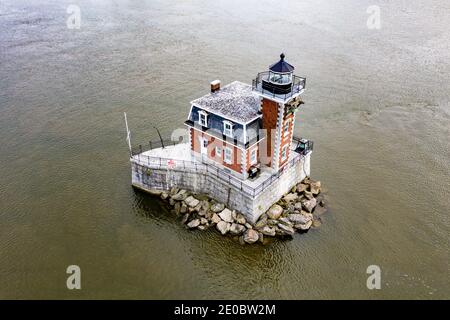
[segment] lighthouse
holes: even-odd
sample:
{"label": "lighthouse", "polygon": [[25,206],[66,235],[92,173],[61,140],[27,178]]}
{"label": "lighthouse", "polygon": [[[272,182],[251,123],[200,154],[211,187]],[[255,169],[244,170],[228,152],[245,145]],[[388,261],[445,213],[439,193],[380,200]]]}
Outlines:
{"label": "lighthouse", "polygon": [[276,171],[280,170],[288,161],[292,142],[296,111],[302,103],[300,96],[305,90],[306,79],[298,76],[294,75],[295,68],[285,60],[285,55],[282,53],[279,61],[269,66],[269,70],[258,73],[252,84],[252,91],[261,98],[262,127],[266,134],[266,156],[268,159],[267,164]]}

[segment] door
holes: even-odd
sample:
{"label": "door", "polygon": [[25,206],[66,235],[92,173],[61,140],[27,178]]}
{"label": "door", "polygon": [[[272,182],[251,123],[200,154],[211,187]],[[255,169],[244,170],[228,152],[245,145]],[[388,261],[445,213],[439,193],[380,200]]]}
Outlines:
{"label": "door", "polygon": [[200,148],[200,152],[202,155],[206,155],[207,153],[207,148],[208,142],[206,138],[200,137],[199,136]]}

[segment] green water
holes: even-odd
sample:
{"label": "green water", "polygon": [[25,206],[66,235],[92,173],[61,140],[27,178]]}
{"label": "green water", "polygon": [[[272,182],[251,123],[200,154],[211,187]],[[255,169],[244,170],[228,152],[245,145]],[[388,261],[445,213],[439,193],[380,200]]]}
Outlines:
{"label": "green water", "polygon": [[[307,299],[330,298],[449,298],[450,188],[450,30],[448,1],[313,1],[101,1],[5,1],[0,2],[0,298],[187,298],[272,298]],[[164,136],[181,127],[190,109],[189,102],[209,91],[209,82],[219,77],[223,84],[236,80],[251,83],[251,79],[277,59],[282,50],[298,74],[307,78],[307,90],[296,123],[296,134],[314,140],[315,148],[312,158],[312,175],[326,186],[330,207],[321,228],[269,246],[243,246],[212,231],[188,233],[159,201],[132,190],[123,119],[126,110],[134,144],[159,138],[152,125],[158,125]],[[72,264],[81,266],[82,290],[72,292],[66,288],[66,267]],[[368,290],[366,268],[374,263],[382,269],[382,290]],[[381,8],[381,30],[367,29],[367,7],[375,3]],[[76,2],[81,11],[81,24],[79,29],[67,29],[67,6]]]}

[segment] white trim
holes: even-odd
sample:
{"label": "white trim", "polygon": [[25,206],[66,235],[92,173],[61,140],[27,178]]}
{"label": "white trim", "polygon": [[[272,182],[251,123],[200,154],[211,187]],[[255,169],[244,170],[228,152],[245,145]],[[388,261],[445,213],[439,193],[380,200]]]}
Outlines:
{"label": "white trim", "polygon": [[191,102],[191,108],[194,107],[195,107],[201,110],[202,111],[208,112],[219,116],[231,122],[236,123],[241,125],[245,125],[261,117],[263,116],[259,114],[250,120],[246,122],[243,122],[239,120],[231,118],[228,116],[226,116],[219,112],[212,110],[206,109],[208,108],[201,107]]}
{"label": "white trim", "polygon": [[194,126],[189,125],[185,123],[186,126],[195,130],[198,132],[205,134],[209,135],[208,136],[223,142],[227,144],[235,147],[241,150],[245,150],[250,148],[256,144],[261,142],[262,140],[266,139],[266,137],[262,137],[262,138],[251,145],[247,148],[243,148],[228,141],[224,140],[209,133],[207,132],[209,131],[203,131],[198,129]]}
{"label": "white trim", "polygon": [[[291,119],[287,119],[285,122],[284,120],[282,132],[283,138],[284,141],[288,136],[289,134],[289,129],[291,121]],[[285,128],[286,130],[286,125],[288,126],[288,130],[286,132]]]}
{"label": "white trim", "polygon": [[[250,165],[254,165],[258,163],[258,158],[257,156],[258,152],[258,148],[256,148],[258,147],[254,148],[250,151],[249,160]],[[252,159],[252,158],[254,154],[254,159]]]}
{"label": "white trim", "polygon": [[[225,146],[223,150],[224,150],[224,157],[223,159],[226,164],[231,165],[233,164],[233,149],[229,147]],[[227,151],[229,151],[230,158],[228,161],[227,158]]]}
{"label": "white trim", "polygon": [[[203,127],[207,127],[208,119],[208,114],[203,110],[199,110],[198,112],[199,120],[198,118],[198,123]],[[205,125],[203,125],[203,124],[201,120],[202,120],[202,116],[206,117],[205,118]]]}
{"label": "white trim", "polygon": [[[233,123],[227,120],[223,120],[223,134],[231,138],[234,138],[233,133]],[[245,142],[245,135],[244,137],[244,144]],[[229,126],[229,128],[225,127],[228,126]],[[226,130],[229,129],[229,132]]]}
{"label": "white trim", "polygon": [[220,156],[222,159],[222,147],[220,146],[216,146],[215,149],[215,156]]}
{"label": "white trim", "polygon": [[299,92],[294,94],[287,99],[285,100],[283,100],[275,96],[275,97],[268,95],[262,93],[255,90],[252,91],[257,95],[267,99],[275,102],[284,104],[289,102],[290,100],[295,98],[300,95],[306,90],[304,88],[299,91]]}
{"label": "white trim", "polygon": [[279,150],[281,145],[281,131],[283,119],[284,111],[284,104],[277,103],[278,108],[277,113],[277,126],[276,128],[277,130],[275,142],[274,156],[275,160],[273,164],[273,168],[277,171],[279,170],[279,163],[280,159],[279,158],[281,150]]}
{"label": "white trim", "polygon": [[[287,144],[283,146],[281,152],[281,160],[283,161],[287,159],[288,154],[287,150],[289,147],[289,145]],[[283,157],[283,150],[284,152],[285,150],[284,154],[285,153]]]}

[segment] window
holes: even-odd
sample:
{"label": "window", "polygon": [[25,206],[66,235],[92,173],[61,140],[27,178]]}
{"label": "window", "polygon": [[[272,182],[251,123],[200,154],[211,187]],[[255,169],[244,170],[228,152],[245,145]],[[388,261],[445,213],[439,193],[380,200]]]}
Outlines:
{"label": "window", "polygon": [[199,124],[202,126],[206,127],[207,125],[207,114],[203,111],[199,111]]}
{"label": "window", "polygon": [[251,151],[250,156],[250,164],[253,165],[257,163],[257,148],[255,148]]}
{"label": "window", "polygon": [[215,150],[216,156],[220,156],[221,158],[222,154],[222,148],[220,147],[216,147]]}
{"label": "window", "polygon": [[287,153],[288,145],[284,145],[286,146],[283,146],[281,155],[281,159],[284,160],[287,158]]}
{"label": "window", "polygon": [[288,135],[290,126],[290,120],[287,120],[285,123],[283,130],[283,133],[285,139]]}
{"label": "window", "polygon": [[227,147],[225,147],[224,150],[224,159],[225,163],[230,164],[232,164],[232,149]]}
{"label": "window", "polygon": [[232,123],[228,121],[225,121],[223,122],[224,126],[224,132],[223,130],[224,135],[231,137],[233,137]]}

